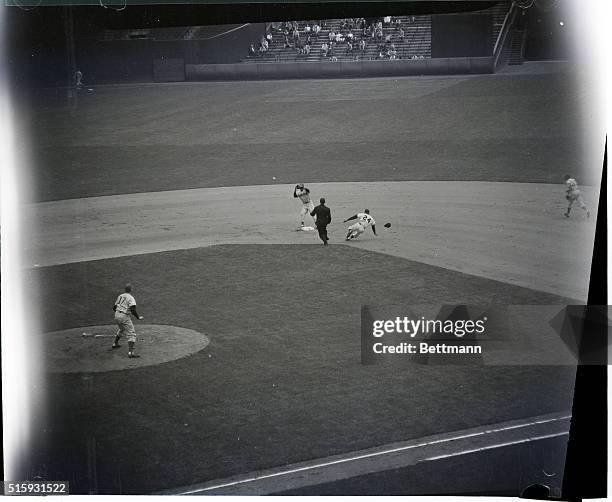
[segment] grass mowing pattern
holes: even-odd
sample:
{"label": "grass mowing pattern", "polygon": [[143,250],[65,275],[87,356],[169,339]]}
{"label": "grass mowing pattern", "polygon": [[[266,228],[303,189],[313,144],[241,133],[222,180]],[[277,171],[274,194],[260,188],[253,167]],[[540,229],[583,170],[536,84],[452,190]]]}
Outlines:
{"label": "grass mowing pattern", "polygon": [[126,193],[222,186],[253,185],[277,183],[351,181],[460,180],[561,183],[565,172],[573,173],[582,184],[593,184],[589,160],[585,157],[580,93],[567,72],[541,75],[495,75],[464,77],[427,77],[308,81],[207,83],[105,87],[82,93],[76,114],[44,101],[32,113],[31,135],[33,166],[30,183],[36,201]]}

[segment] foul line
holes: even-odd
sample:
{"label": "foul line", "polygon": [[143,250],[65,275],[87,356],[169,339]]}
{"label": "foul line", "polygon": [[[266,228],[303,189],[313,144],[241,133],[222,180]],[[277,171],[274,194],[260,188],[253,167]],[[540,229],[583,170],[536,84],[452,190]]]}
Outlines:
{"label": "foul line", "polygon": [[532,441],[552,438],[570,434],[568,431],[558,433],[541,436],[532,437],[524,439],[503,443],[487,446],[469,450],[465,450],[458,452],[426,458],[419,462],[423,462],[437,460],[479,452],[498,448],[520,444]]}
{"label": "foul line", "polygon": [[[386,455],[398,452],[416,448],[490,434],[515,429],[523,428],[535,425],[565,420],[571,418],[571,414],[548,419],[537,420],[526,423],[491,429],[473,433],[459,435],[441,439],[410,445],[374,452],[336,460],[263,475],[234,481],[202,488],[194,489],[178,493],[180,495],[189,495],[195,493],[209,491],[252,482],[321,468],[378,456]],[[469,450],[423,459],[420,462],[430,461],[482,451],[497,448],[519,444],[531,441],[550,438],[569,434],[569,432],[563,432],[542,436],[538,436]]]}

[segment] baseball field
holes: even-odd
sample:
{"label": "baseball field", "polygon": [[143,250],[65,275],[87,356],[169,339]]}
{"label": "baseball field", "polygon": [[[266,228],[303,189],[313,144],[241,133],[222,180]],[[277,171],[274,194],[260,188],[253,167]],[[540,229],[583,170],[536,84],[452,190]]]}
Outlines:
{"label": "baseball field", "polygon": [[[27,282],[37,306],[45,372],[46,412],[40,414],[30,474],[70,481],[73,493],[184,493],[201,488],[237,494],[258,478],[278,481],[252,493],[349,493],[347,478],[358,493],[448,493],[488,490],[517,495],[523,482],[516,459],[524,455],[525,436],[514,438],[503,452],[490,445],[480,454],[466,448],[426,457],[350,469],[356,452],[387,459],[385,445],[401,445],[401,451],[458,439],[464,430],[475,436],[565,420],[571,410],[575,368],[567,365],[494,365],[495,353],[484,354],[482,365],[363,366],[360,362],[360,310],[362,305],[561,305],[586,302],[596,216],[600,161],[591,151],[585,128],[591,113],[588,93],[577,85],[570,66],[528,66],[521,71],[479,76],[101,86],[80,91],[76,107],[61,106],[51,93],[40,93],[28,116],[32,141],[31,200],[23,211],[30,237],[24,246]],[[113,302],[128,280],[145,320],[136,322],[138,360],[127,359],[125,348],[112,351]],[[324,248],[314,232],[297,231],[300,205],[291,195],[298,182],[308,185],[316,202],[323,195],[332,211],[329,248]],[[367,207],[377,221],[377,238],[369,229],[356,241],[344,243],[345,219]],[[592,213],[589,220],[577,206],[566,220],[563,174],[576,176]],[[450,474],[479,462],[500,466],[484,480]],[[340,463],[348,468],[340,473],[289,481],[281,471],[305,473]],[[563,349],[534,335],[530,342],[533,353]],[[409,467],[399,484],[379,478],[381,472]],[[564,431],[542,431],[542,437],[556,438],[555,451],[563,451]],[[427,469],[443,474],[434,484]]]}

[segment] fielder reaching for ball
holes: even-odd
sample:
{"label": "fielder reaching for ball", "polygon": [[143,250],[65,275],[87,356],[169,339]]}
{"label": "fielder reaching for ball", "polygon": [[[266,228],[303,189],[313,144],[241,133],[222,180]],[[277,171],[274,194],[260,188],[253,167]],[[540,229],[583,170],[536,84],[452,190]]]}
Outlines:
{"label": "fielder reaching for ball", "polygon": [[[303,183],[299,183],[294,189],[294,193],[292,197],[301,199],[302,204],[302,208],[300,214],[301,220],[301,224],[300,228],[304,227],[304,218],[306,214],[310,214],[314,209],[314,203],[312,202],[309,189],[305,187]],[[313,216],[313,221],[315,221],[314,218]]]}
{"label": "fielder reaching for ball", "polygon": [[580,206],[586,213],[587,218],[589,218],[590,214],[581,194],[581,191],[579,190],[577,181],[569,175],[565,175],[564,179],[566,187],[566,199],[568,202],[568,207],[566,213],[564,213],[565,218],[569,218],[571,209],[574,202],[577,202]]}
{"label": "fielder reaching for ball", "polygon": [[119,295],[113,307],[115,314],[115,321],[118,326],[118,330],[112,348],[120,348],[119,342],[121,337],[125,335],[128,341],[128,358],[136,358],[140,356],[134,353],[134,348],[136,340],[136,333],[130,315],[134,315],[137,319],[141,320],[145,318],[139,315],[136,310],[136,302],[131,293],[132,289],[132,285],[128,283],[125,287],[125,292]]}
{"label": "fielder reaching for ball", "polygon": [[348,232],[346,237],[346,241],[351,240],[356,238],[364,232],[367,227],[371,226],[374,234],[376,236],[375,222],[374,218],[370,214],[369,209],[365,209],[363,213],[358,213],[344,220],[344,223],[354,219],[358,220],[356,223],[348,227]]}

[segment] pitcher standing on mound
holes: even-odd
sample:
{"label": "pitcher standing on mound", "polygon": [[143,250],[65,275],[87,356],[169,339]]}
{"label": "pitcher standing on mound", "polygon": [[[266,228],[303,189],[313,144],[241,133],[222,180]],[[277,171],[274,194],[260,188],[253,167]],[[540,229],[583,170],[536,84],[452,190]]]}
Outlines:
{"label": "pitcher standing on mound", "polygon": [[119,295],[113,307],[115,314],[115,321],[119,328],[116,335],[112,348],[120,348],[119,342],[121,337],[125,335],[128,341],[128,358],[136,358],[140,357],[134,353],[134,348],[136,340],[136,333],[130,315],[134,315],[137,319],[141,320],[145,317],[139,315],[136,310],[136,302],[131,293],[133,287],[129,282],[125,287],[125,292]]}

